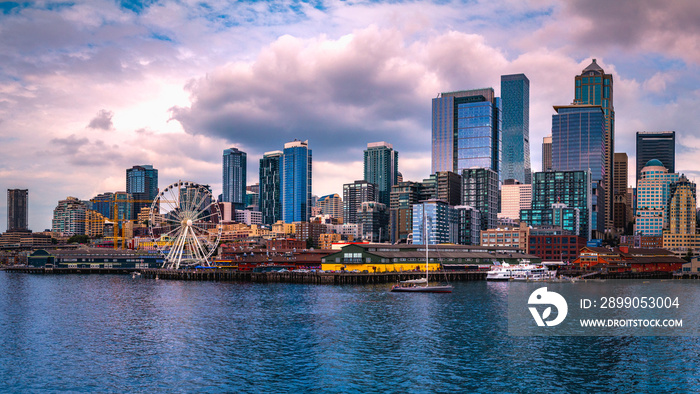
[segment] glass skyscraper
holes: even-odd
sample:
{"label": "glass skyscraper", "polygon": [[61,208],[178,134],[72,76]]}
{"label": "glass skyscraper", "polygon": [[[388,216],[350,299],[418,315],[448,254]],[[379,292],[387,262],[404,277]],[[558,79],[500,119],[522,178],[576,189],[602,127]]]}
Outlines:
{"label": "glass skyscraper", "polygon": [[601,106],[585,105],[572,105],[570,106],[555,106],[556,114],[552,116],[552,168],[557,171],[584,171],[591,169],[592,181],[600,181],[605,179],[605,166],[606,156],[604,144],[604,114]]}
{"label": "glass skyscraper", "polygon": [[580,75],[575,76],[575,104],[583,104],[598,105],[602,107],[605,121],[604,127],[605,131],[604,139],[605,155],[604,169],[605,177],[603,184],[605,191],[605,228],[609,229],[613,227],[612,201],[613,183],[613,166],[615,126],[615,113],[613,103],[613,79],[612,74],[606,74],[602,68],[596,63],[596,59],[592,59],[592,63],[582,71]]}
{"label": "glass skyscraper", "polygon": [[246,193],[247,171],[247,156],[246,152],[241,151],[233,147],[223,151],[223,181],[222,185],[223,189],[222,198],[222,202],[232,202],[234,209],[243,210],[246,206]]}
{"label": "glass skyscraper", "polygon": [[262,215],[262,222],[265,224],[273,224],[277,221],[282,219],[281,210],[280,181],[280,164],[283,153],[282,151],[266,152],[260,160],[259,171],[259,204]]}
{"label": "glass skyscraper", "polygon": [[280,180],[281,200],[282,220],[286,223],[290,223],[302,221],[308,221],[311,211],[312,171],[312,152],[308,147],[308,141],[300,141],[296,140],[285,144],[283,154],[280,165]]}
{"label": "glass skyscraper", "polygon": [[150,207],[151,203],[156,197],[159,191],[158,186],[158,170],[154,169],[152,165],[135,166],[126,170],[126,192],[134,199],[133,206],[130,212],[131,217],[127,217],[127,219],[136,219],[138,214],[143,207]]}
{"label": "glass skyscraper", "polygon": [[441,200],[432,199],[413,205],[413,244],[426,244],[433,245],[445,243],[457,243],[457,238],[459,235],[459,215],[455,208],[450,206],[445,202]]}
{"label": "glass skyscraper", "polygon": [[432,166],[431,173],[450,171],[462,174],[462,170],[475,167],[491,169],[500,175],[501,169],[501,99],[496,97],[492,88],[483,89],[442,93],[439,97],[432,100]]}
{"label": "glass skyscraper", "polygon": [[394,151],[393,146],[385,142],[377,142],[373,143],[369,143],[364,153],[364,180],[377,185],[377,201],[389,207],[390,203],[390,195],[392,186],[397,183],[398,167],[398,152]]}
{"label": "glass skyscraper", "polygon": [[501,179],[514,179],[525,184],[531,184],[530,148],[529,141],[529,94],[530,80],[523,74],[501,75],[502,122],[502,137],[503,151]]}
{"label": "glass skyscraper", "polygon": [[637,183],[641,177],[641,172],[644,167],[649,161],[654,159],[659,160],[669,173],[675,173],[675,131],[663,131],[659,132],[637,132],[636,137],[636,178]]}

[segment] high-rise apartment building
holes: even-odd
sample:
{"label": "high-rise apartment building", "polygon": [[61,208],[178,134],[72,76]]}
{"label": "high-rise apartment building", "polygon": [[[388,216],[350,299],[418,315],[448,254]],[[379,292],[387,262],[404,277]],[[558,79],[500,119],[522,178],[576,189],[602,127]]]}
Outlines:
{"label": "high-rise apartment building", "polygon": [[285,144],[283,154],[280,165],[280,180],[282,219],[285,223],[290,223],[302,221],[308,221],[311,213],[312,179],[312,150],[308,148],[308,141],[302,141],[296,140]]}
{"label": "high-rise apartment building", "polygon": [[377,199],[377,186],[374,184],[361,179],[352,183],[343,185],[343,198],[342,202],[343,206],[343,223],[358,223],[358,217],[357,213],[360,208],[362,203],[376,201]]}
{"label": "high-rise apartment building", "polygon": [[28,189],[8,189],[7,192],[7,231],[24,231],[28,230]]}
{"label": "high-rise apartment building", "polygon": [[641,177],[637,183],[637,193],[634,230],[635,234],[646,236],[662,236],[663,230],[667,225],[669,217],[668,205],[671,185],[679,180],[678,174],[669,172],[658,159],[651,159],[641,171]]}
{"label": "high-rise apartment building", "polygon": [[636,179],[638,183],[641,176],[641,171],[649,161],[654,159],[659,160],[669,173],[675,173],[675,131],[662,131],[660,132],[637,132],[636,137]]}
{"label": "high-rise apartment building", "polygon": [[223,150],[223,161],[222,172],[223,176],[222,189],[223,187],[222,198],[223,202],[232,202],[235,209],[242,210],[246,208],[247,162],[247,156],[246,152],[241,151],[234,147]]}
{"label": "high-rise apartment building", "polygon": [[550,135],[543,138],[542,151],[542,172],[550,171],[553,169],[552,164],[552,136]]}
{"label": "high-rise apartment building", "polygon": [[372,242],[386,242],[389,238],[388,229],[389,213],[386,205],[378,202],[370,201],[361,203],[360,207],[357,213],[357,223],[361,228],[363,239]]}
{"label": "high-rise apartment building", "polygon": [[553,225],[557,224],[566,230],[590,240],[592,225],[591,213],[593,208],[592,197],[592,184],[590,171],[550,171],[533,173],[532,194],[532,208],[520,210],[520,219],[532,226]]}
{"label": "high-rise apartment building", "polygon": [[432,173],[444,171],[450,171],[461,174],[462,170],[476,167],[489,169],[500,175],[501,168],[502,151],[501,132],[501,99],[496,97],[492,88],[442,93],[432,101]]}
{"label": "high-rise apartment building", "polygon": [[486,230],[490,228],[496,228],[498,223],[497,216],[498,212],[499,188],[498,174],[494,171],[486,168],[471,168],[462,171],[462,180],[463,190],[462,195],[463,201],[463,205],[470,206],[476,209],[480,212],[481,220],[481,229]]}
{"label": "high-rise apartment building", "polygon": [[389,224],[390,238],[390,243],[396,243],[405,242],[413,231],[413,221],[412,219],[413,205],[421,201],[421,191],[422,187],[420,183],[408,181],[402,181],[392,187],[390,210],[390,220]]}
{"label": "high-rise apartment building", "polygon": [[260,160],[259,171],[259,204],[262,215],[262,223],[271,225],[282,219],[281,208],[280,177],[280,164],[283,153],[282,151],[266,152]]}
{"label": "high-rise apartment building", "polygon": [[53,213],[52,226],[52,232],[62,234],[66,236],[79,235],[85,234],[86,228],[86,215],[87,207],[83,202],[74,197],[67,197],[66,199],[59,202]]}
{"label": "high-rise apartment building", "polygon": [[531,208],[532,196],[532,184],[525,184],[512,180],[506,180],[504,184],[501,188],[501,209],[497,216],[499,219],[504,218],[519,220],[520,216],[520,210]]}
{"label": "high-rise apartment building", "polygon": [[343,201],[338,194],[333,194],[331,195],[321,196],[317,201],[317,206],[321,208],[321,213],[324,215],[328,215],[334,218],[343,219]]}
{"label": "high-rise apartment building", "polygon": [[367,148],[364,152],[364,180],[377,185],[377,200],[388,207],[390,203],[390,199],[391,187],[397,183],[398,171],[398,152],[394,150],[392,145],[383,141],[367,144]]}
{"label": "high-rise apartment building", "polygon": [[443,171],[434,174],[436,182],[435,194],[434,198],[442,200],[446,202],[451,206],[457,206],[462,204],[462,175],[449,171]]}
{"label": "high-rise apartment building", "polygon": [[[613,183],[613,173],[612,169],[613,165],[613,160],[615,132],[615,113],[613,103],[613,78],[612,74],[606,74],[602,68],[596,63],[596,59],[593,59],[591,64],[583,70],[580,75],[575,76],[575,96],[574,103],[579,104],[601,106],[604,116],[605,123],[604,124],[605,133],[604,138],[604,174],[603,187],[605,190],[605,228],[610,230],[613,226],[612,203],[613,188],[611,187]],[[556,145],[556,140],[552,142]]]}
{"label": "high-rise apartment building", "polygon": [[456,243],[462,245],[478,245],[480,241],[481,227],[481,213],[476,209],[469,206],[460,205],[454,207],[458,220],[458,234]]}
{"label": "high-rise apartment building", "polygon": [[503,154],[501,179],[515,179],[524,184],[531,184],[530,148],[529,139],[529,94],[530,80],[523,74],[501,75],[502,122],[502,150]]}
{"label": "high-rise apartment building", "polygon": [[129,193],[134,202],[130,210],[131,217],[126,218],[136,220],[138,213],[144,207],[150,207],[152,202],[157,196],[159,191],[158,184],[158,170],[151,165],[139,165],[126,170],[126,193]]}

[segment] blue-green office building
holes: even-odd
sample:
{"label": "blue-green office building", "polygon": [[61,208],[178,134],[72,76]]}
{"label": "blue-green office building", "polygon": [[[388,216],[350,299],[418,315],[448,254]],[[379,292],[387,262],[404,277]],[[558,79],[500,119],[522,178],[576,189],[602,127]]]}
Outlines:
{"label": "blue-green office building", "polygon": [[501,75],[502,124],[502,137],[503,151],[501,179],[514,179],[524,184],[531,184],[530,148],[529,141],[529,94],[530,80],[523,74]]}

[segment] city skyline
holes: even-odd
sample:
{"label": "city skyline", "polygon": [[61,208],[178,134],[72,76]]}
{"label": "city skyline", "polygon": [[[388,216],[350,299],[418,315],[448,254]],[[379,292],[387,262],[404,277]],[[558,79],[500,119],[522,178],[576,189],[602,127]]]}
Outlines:
{"label": "city skyline", "polygon": [[[614,4],[572,1],[563,3],[548,0],[530,3],[334,3],[249,3],[194,5],[167,2],[118,4],[96,1],[57,5],[49,3],[0,3],[0,44],[4,58],[0,86],[1,178],[6,189],[27,189],[32,194],[28,227],[37,232],[50,227],[51,213],[59,201],[71,196],[86,200],[101,193],[124,190],[124,170],[147,162],[158,168],[161,186],[181,179],[212,185],[215,196],[221,192],[221,151],[233,145],[249,154],[248,184],[255,183],[261,154],[294,139],[307,140],[314,150],[313,195],[341,193],[343,184],[362,178],[362,152],[368,142],[387,141],[401,153],[400,170],[405,180],[419,181],[430,175],[430,104],[436,93],[492,87],[500,97],[500,75],[523,73],[530,79],[530,143],[532,169],[541,169],[541,140],[551,132],[552,105],[569,104],[574,96],[572,81],[593,59],[615,79],[615,150],[635,159],[635,132],[676,130],[676,172],[686,174],[691,181],[700,174],[692,159],[700,149],[700,140],[695,136],[700,117],[694,110],[700,102],[698,7],[695,3],[640,4],[633,16]],[[600,26],[609,34],[600,38]],[[3,199],[0,212],[8,211]]]}

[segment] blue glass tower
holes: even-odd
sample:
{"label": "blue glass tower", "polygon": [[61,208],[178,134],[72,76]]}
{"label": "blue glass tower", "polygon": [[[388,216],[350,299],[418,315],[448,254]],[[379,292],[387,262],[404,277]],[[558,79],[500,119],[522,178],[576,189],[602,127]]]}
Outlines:
{"label": "blue glass tower", "polygon": [[296,140],[285,144],[283,154],[280,163],[280,179],[281,201],[282,220],[287,223],[291,223],[301,221],[308,221],[310,216],[312,183],[312,152],[308,147],[308,141],[300,141]]}
{"label": "blue glass tower", "polygon": [[444,93],[432,100],[432,173],[444,171],[450,171],[461,174],[462,170],[475,167],[491,169],[500,175],[501,171],[501,99],[496,97],[492,88]]}
{"label": "blue glass tower", "polygon": [[136,219],[138,214],[143,207],[150,207],[151,203],[158,194],[158,170],[154,169],[152,165],[135,166],[126,170],[126,192],[134,199],[133,208],[129,210],[131,216],[127,219]]}
{"label": "blue glass tower", "polygon": [[223,181],[222,185],[223,189],[222,198],[222,202],[231,202],[235,208],[240,210],[245,209],[246,203],[245,199],[246,195],[247,167],[247,154],[233,147],[223,151]]}
{"label": "blue glass tower", "polygon": [[605,129],[605,121],[603,109],[599,106],[591,105],[570,105],[568,106],[555,106],[556,114],[552,116],[552,166],[555,171],[586,171],[590,168],[593,181],[601,181],[605,179],[606,172]]}
{"label": "blue glass tower", "polygon": [[524,184],[531,184],[530,148],[529,143],[529,91],[530,83],[528,78],[523,74],[501,75],[502,123],[503,154],[502,165],[502,179],[515,179]]}

